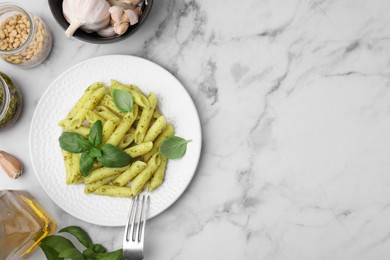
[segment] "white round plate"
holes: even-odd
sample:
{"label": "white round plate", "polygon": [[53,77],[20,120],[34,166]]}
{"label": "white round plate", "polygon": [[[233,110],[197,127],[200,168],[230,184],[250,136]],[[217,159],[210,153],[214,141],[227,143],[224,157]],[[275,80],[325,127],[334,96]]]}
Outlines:
{"label": "white round plate", "polygon": [[121,55],[111,55],[89,59],[74,66],[62,74],[51,84],[43,95],[35,111],[30,128],[30,154],[33,167],[36,175],[43,188],[55,203],[70,214],[84,221],[103,226],[121,226],[125,225],[131,200],[127,198],[117,198],[88,194],[84,194],[84,184],[76,185],[66,185],[64,164],[58,140],[63,130],[58,125],[59,121],[64,118],[89,85],[98,81],[105,82],[108,87],[111,78],[123,83],[137,85],[145,93],[154,92],[158,100],[158,106],[169,122],[173,124],[177,136],[193,140],[188,144],[187,151],[184,157],[178,160],[169,160],[164,183],[157,189],[150,193],[151,202],[148,218],[152,218],[165,210],[177,200],[188,186],[197,168],[201,150],[201,128],[198,114],[193,101],[180,82],[166,70],[152,62],[138,57]]}

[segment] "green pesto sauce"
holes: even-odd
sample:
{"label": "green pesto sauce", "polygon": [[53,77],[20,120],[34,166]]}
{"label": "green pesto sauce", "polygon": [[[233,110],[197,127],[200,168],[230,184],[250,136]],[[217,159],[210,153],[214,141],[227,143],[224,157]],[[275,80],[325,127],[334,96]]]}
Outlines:
{"label": "green pesto sauce", "polygon": [[[21,99],[20,92],[7,75],[1,72],[0,71],[0,75],[7,84],[10,92],[10,100],[9,105],[7,109],[7,111],[4,117],[0,119],[0,129],[1,129],[13,124],[17,119],[20,113],[21,105]],[[0,107],[2,106],[5,101],[5,93],[3,93],[3,89],[1,87],[0,89]]]}

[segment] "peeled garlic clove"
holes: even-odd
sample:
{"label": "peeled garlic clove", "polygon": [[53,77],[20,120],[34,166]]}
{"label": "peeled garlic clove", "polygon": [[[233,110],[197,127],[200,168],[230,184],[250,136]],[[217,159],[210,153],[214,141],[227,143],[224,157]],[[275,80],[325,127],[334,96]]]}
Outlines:
{"label": "peeled garlic clove", "polygon": [[134,25],[134,24],[138,23],[138,17],[137,13],[133,10],[129,9],[125,10],[124,11],[128,18],[128,22],[129,20],[130,25]]}
{"label": "peeled garlic clove", "polygon": [[18,178],[21,174],[23,170],[23,166],[22,164],[17,158],[10,154],[6,152],[2,151],[0,151],[0,165],[3,170],[8,174],[8,176],[14,179]]}
{"label": "peeled garlic clove", "polygon": [[129,23],[121,23],[118,25],[114,26],[114,30],[116,34],[120,35],[124,34],[127,30],[129,26]]}
{"label": "peeled garlic clove", "polygon": [[122,7],[118,6],[112,6],[109,8],[109,12],[111,15],[111,25],[115,26],[120,24],[120,21],[122,16],[124,12],[124,9]]}
{"label": "peeled garlic clove", "polygon": [[117,33],[115,31],[113,26],[109,26],[105,28],[98,31],[97,30],[97,34],[103,37],[112,37],[117,35]]}

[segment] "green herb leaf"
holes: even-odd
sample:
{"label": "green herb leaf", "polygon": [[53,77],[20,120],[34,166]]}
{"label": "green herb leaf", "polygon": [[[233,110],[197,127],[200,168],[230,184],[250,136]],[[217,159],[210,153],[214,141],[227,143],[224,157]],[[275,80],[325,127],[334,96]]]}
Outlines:
{"label": "green herb leaf", "polygon": [[45,238],[41,241],[41,248],[42,246],[47,247],[49,247],[56,251],[58,253],[60,253],[70,248],[75,248],[75,247],[71,241],[63,237],[54,235],[52,235]]}
{"label": "green herb leaf", "polygon": [[120,249],[112,252],[103,253],[100,253],[96,255],[97,258],[95,259],[100,260],[124,260],[123,251],[124,250]]}
{"label": "green herb leaf", "polygon": [[130,112],[132,111],[133,103],[133,99],[130,93],[127,92],[119,89],[114,89],[112,92],[113,99],[116,107],[120,112]]}
{"label": "green herb leaf", "polygon": [[89,151],[89,154],[90,156],[95,158],[98,157],[102,156],[102,152],[101,149],[94,147]]}
{"label": "green herb leaf", "polygon": [[92,248],[94,252],[99,253],[103,253],[107,252],[106,248],[100,244],[96,244],[92,246],[94,247]]}
{"label": "green herb leaf", "polygon": [[60,258],[59,255],[59,254],[56,250],[49,246],[44,244],[41,244],[40,247],[44,253],[47,259],[48,260],[61,260],[64,258]]}
{"label": "green herb leaf", "polygon": [[75,248],[69,248],[64,250],[59,253],[59,257],[67,258],[74,260],[84,260],[84,257],[80,251]]}
{"label": "green herb leaf", "polygon": [[85,152],[81,155],[80,162],[80,171],[84,177],[88,176],[90,172],[92,169],[95,159],[95,158],[90,155],[89,152]]}
{"label": "green herb leaf", "polygon": [[191,140],[186,140],[180,137],[174,136],[172,136],[163,141],[159,149],[160,153],[165,157],[169,159],[177,159],[182,157],[185,155],[187,147],[187,143],[191,142]]}
{"label": "green herb leaf", "polygon": [[102,156],[97,158],[99,162],[100,162],[106,167],[112,168],[123,167],[131,163],[132,161],[132,157],[122,150],[110,144],[106,144],[101,148],[102,152]]}
{"label": "green herb leaf", "polygon": [[87,260],[91,259],[95,259],[96,254],[92,248],[93,247],[90,247],[88,248],[83,251],[83,255]]}
{"label": "green herb leaf", "polygon": [[76,237],[78,241],[86,247],[88,248],[88,247],[92,246],[92,241],[89,235],[84,230],[77,226],[69,226],[57,231],[60,233],[65,232],[71,234]]}
{"label": "green herb leaf", "polygon": [[73,153],[79,153],[87,151],[91,149],[92,148],[92,144],[87,140],[79,134],[70,132],[63,132],[59,139],[60,147],[64,150]]}
{"label": "green herb leaf", "polygon": [[93,146],[98,146],[101,144],[102,140],[102,129],[103,127],[102,122],[101,120],[97,120],[93,125],[89,133],[89,140]]}

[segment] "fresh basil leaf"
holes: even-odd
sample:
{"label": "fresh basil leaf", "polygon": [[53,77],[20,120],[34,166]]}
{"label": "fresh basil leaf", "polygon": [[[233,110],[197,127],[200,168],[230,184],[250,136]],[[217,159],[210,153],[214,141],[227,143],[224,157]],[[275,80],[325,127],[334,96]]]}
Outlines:
{"label": "fresh basil leaf", "polygon": [[90,156],[95,158],[98,157],[102,156],[102,152],[101,149],[94,147],[93,146],[89,152],[89,154]]}
{"label": "fresh basil leaf", "polygon": [[44,244],[41,244],[40,247],[44,253],[47,259],[48,260],[63,260],[63,258],[61,258],[60,259],[59,254],[56,250],[49,246]]}
{"label": "fresh basil leaf", "polygon": [[169,159],[177,159],[182,157],[185,155],[187,147],[187,143],[191,142],[191,140],[186,140],[180,137],[174,136],[173,136],[164,140],[161,145],[159,149],[160,153],[165,157]]}
{"label": "fresh basil leaf", "polygon": [[74,260],[85,260],[84,257],[80,251],[75,248],[69,248],[60,252],[59,255],[61,257]]}
{"label": "fresh basil leaf", "polygon": [[106,248],[100,244],[94,244],[92,248],[94,252],[99,253],[103,253],[107,252]]}
{"label": "fresh basil leaf", "polygon": [[73,153],[80,153],[86,151],[87,151],[92,148],[92,147],[91,143],[79,134],[70,132],[63,132],[59,139],[60,147],[64,150]]}
{"label": "fresh basil leaf", "polygon": [[130,164],[132,161],[132,157],[122,150],[110,144],[106,144],[101,148],[102,152],[102,156],[97,158],[99,162],[100,162],[106,167],[112,168],[123,167]]}
{"label": "fresh basil leaf", "polygon": [[98,146],[101,144],[102,140],[102,129],[103,127],[102,122],[101,120],[97,120],[93,125],[89,133],[89,139],[90,143],[94,146]]}
{"label": "fresh basil leaf", "polygon": [[80,171],[84,177],[88,176],[93,166],[95,159],[95,158],[90,155],[89,152],[83,152],[80,159]]}
{"label": "fresh basil leaf", "polygon": [[63,237],[55,235],[52,235],[45,238],[41,241],[41,246],[51,247],[53,249],[57,252],[60,253],[65,250],[71,248],[75,248],[75,247],[71,241]]}
{"label": "fresh basil leaf", "polygon": [[60,233],[66,232],[67,233],[71,234],[76,237],[78,241],[86,247],[88,248],[88,247],[92,246],[92,241],[89,235],[84,230],[77,226],[69,226],[57,231]]}
{"label": "fresh basil leaf", "polygon": [[90,259],[94,260],[96,255],[96,254],[92,248],[93,247],[90,247],[88,248],[83,251],[83,256],[87,259],[85,260],[90,260]]}
{"label": "fresh basil leaf", "polygon": [[124,260],[123,251],[124,250],[120,249],[112,252],[102,253],[97,254],[96,257],[97,260]]}
{"label": "fresh basil leaf", "polygon": [[133,103],[133,99],[130,93],[127,92],[119,89],[115,89],[112,91],[112,95],[116,108],[121,112],[130,112],[132,111]]}

